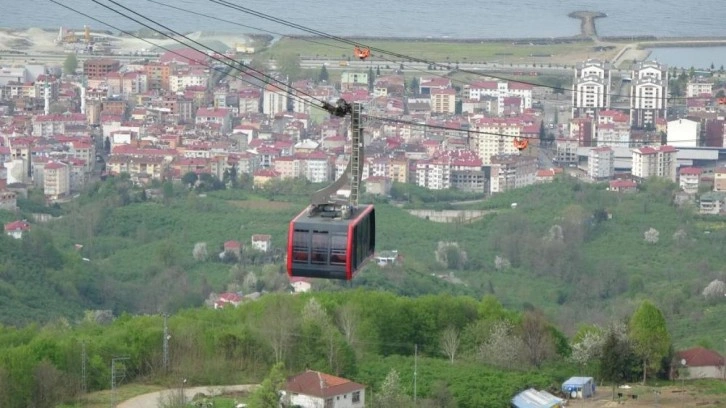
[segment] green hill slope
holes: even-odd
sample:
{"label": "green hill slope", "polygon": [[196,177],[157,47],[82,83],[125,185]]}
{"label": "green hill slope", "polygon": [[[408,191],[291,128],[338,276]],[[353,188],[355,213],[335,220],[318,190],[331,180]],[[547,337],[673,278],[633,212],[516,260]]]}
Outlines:
{"label": "green hill slope", "polygon": [[[484,218],[470,223],[437,223],[410,215],[406,209],[383,203],[377,204],[378,226],[378,249],[397,249],[403,258],[398,266],[382,268],[371,264],[351,283],[315,282],[317,289],[346,290],[349,286],[380,288],[408,296],[444,292],[477,296],[493,294],[507,307],[519,309],[535,306],[543,309],[566,331],[572,331],[581,323],[603,323],[627,315],[642,298],[651,298],[665,313],[677,345],[724,338],[726,331],[716,317],[726,309],[725,299],[706,300],[701,292],[714,279],[724,280],[726,221],[698,216],[690,209],[678,208],[671,204],[675,186],[664,182],[648,181],[636,195],[607,192],[604,185],[583,184],[570,180],[559,180],[551,184],[533,186],[497,196],[467,208],[490,210]],[[286,288],[286,278],[281,273],[288,220],[305,206],[306,191],[296,190],[290,201],[270,201],[242,190],[212,191],[203,196],[180,191],[165,200],[152,201],[121,180],[109,180],[68,206],[62,219],[35,227],[30,236],[49,233],[44,242],[61,253],[59,265],[27,264],[38,272],[4,280],[0,289],[4,323],[21,323],[58,317],[79,317],[83,309],[111,309],[116,312],[153,313],[200,305],[210,291],[241,290],[278,290]],[[229,239],[247,243],[252,234],[271,234],[278,251],[267,257],[246,252],[241,263],[221,262],[218,257],[223,243]],[[206,243],[206,260],[194,259],[192,250],[197,243]],[[29,250],[19,243],[2,250],[24,254]],[[652,228],[657,231],[657,242],[645,242],[645,232]],[[25,301],[33,288],[43,302]]]}

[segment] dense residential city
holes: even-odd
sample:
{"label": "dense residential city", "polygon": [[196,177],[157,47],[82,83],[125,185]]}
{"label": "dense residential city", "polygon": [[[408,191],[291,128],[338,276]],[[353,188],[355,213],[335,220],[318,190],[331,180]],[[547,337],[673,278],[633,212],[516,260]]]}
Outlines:
{"label": "dense residential city", "polygon": [[[410,183],[433,190],[453,188],[469,192],[493,194],[551,180],[562,171],[585,180],[609,181],[612,191],[636,190],[638,181],[654,176],[680,182],[684,193],[699,198],[702,213],[718,214],[725,210],[726,168],[722,165],[726,151],[725,105],[717,103],[726,89],[717,72],[678,72],[654,61],[637,62],[629,73],[614,75],[609,63],[592,59],[580,62],[573,69],[573,88],[560,90],[521,82],[482,78],[457,87],[446,75],[422,75],[406,81],[402,70],[382,75],[380,66],[343,71],[337,83],[314,79],[287,81],[279,72],[241,69],[236,75],[215,62],[218,58],[191,48],[161,53],[157,58],[125,63],[109,58],[86,58],[75,72],[65,72],[59,67],[30,63],[3,67],[0,73],[0,96],[2,100],[2,207],[13,208],[14,194],[25,194],[26,188],[41,188],[50,202],[67,200],[93,179],[127,173],[134,182],[146,185],[155,180],[180,181],[186,173],[207,173],[220,180],[248,175],[257,187],[274,179],[301,178],[320,184],[337,178],[347,163],[348,122],[315,108],[316,100],[361,102],[370,118],[365,124],[366,155],[362,173],[368,193],[387,195],[393,182]],[[684,98],[673,94],[668,85],[677,76],[687,77]],[[519,150],[512,141],[526,138],[529,147]],[[544,108],[553,100],[558,103],[553,116]],[[566,92],[571,95],[571,107],[565,105]],[[328,77],[326,67],[322,64],[320,77]],[[281,88],[267,76],[287,85]]]}

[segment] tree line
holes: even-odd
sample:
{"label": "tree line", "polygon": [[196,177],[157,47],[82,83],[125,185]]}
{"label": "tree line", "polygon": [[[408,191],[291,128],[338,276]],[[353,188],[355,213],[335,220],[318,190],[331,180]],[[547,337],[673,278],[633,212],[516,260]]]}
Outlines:
{"label": "tree line", "polygon": [[[531,386],[555,390],[566,377],[578,373],[598,376],[615,384],[664,374],[672,348],[661,312],[648,302],[644,302],[628,321],[605,329],[590,326],[570,340],[537,309],[510,311],[489,295],[479,300],[467,296],[433,295],[409,298],[382,292],[356,290],[344,292],[322,292],[298,296],[271,294],[229,310],[189,309],[168,317],[168,360],[166,366],[163,353],[163,319],[162,315],[122,316],[112,320],[96,313],[88,313],[79,323],[60,320],[44,326],[33,325],[22,328],[0,327],[0,405],[7,407],[52,407],[60,400],[72,401],[82,397],[81,390],[108,390],[112,358],[129,357],[122,362],[126,380],[171,385],[179,378],[187,378],[190,385],[256,383],[268,377],[272,366],[287,375],[310,369],[345,377],[366,385],[372,394],[372,406],[410,406],[413,395],[411,384],[414,353],[420,370],[418,402],[435,404],[448,400],[447,406],[471,407],[504,404],[518,391]],[[85,385],[81,366],[85,364]]]}

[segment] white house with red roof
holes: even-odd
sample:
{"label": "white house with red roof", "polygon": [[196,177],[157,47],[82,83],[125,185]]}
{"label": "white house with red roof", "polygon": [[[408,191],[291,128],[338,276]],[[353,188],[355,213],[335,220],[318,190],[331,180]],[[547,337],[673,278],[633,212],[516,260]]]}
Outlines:
{"label": "white house with red roof", "polygon": [[241,302],[242,298],[239,294],[231,292],[224,292],[226,293],[221,293],[213,303],[214,309],[222,309],[230,306],[234,307],[238,306]]}
{"label": "white house with red roof", "polygon": [[219,125],[220,131],[228,133],[232,130],[232,110],[225,108],[199,108],[196,114],[195,123],[196,125],[207,124],[214,124]]}
{"label": "white house with red roof", "polygon": [[289,378],[282,392],[282,400],[293,406],[298,406],[304,408],[361,408],[365,406],[365,386],[343,378],[315,371],[309,370]]}
{"label": "white house with red roof", "polygon": [[708,378],[721,379],[726,378],[724,367],[724,357],[715,351],[700,347],[695,347],[690,349],[676,352],[673,365],[674,373],[680,373],[679,379],[687,380],[691,380]]}
{"label": "white house with red roof", "polygon": [[18,220],[5,224],[4,228],[6,235],[16,239],[21,239],[24,232],[29,231],[30,229],[30,224],[24,220]]}
{"label": "white house with red roof", "polygon": [[624,180],[618,179],[620,180],[612,180],[609,182],[609,186],[608,190],[610,191],[624,193],[637,192],[637,183],[632,180]]}
{"label": "white house with red roof", "polygon": [[254,234],[251,238],[252,249],[253,248],[262,252],[269,252],[272,247],[272,240],[271,235],[265,234]]}
{"label": "white house with red roof", "polygon": [[290,283],[293,289],[293,293],[303,293],[311,291],[312,286],[309,280],[305,278],[301,277],[289,277]]}

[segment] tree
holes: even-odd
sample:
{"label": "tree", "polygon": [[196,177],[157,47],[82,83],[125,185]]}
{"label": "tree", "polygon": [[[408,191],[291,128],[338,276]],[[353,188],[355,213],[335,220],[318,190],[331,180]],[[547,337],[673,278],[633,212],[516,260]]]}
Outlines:
{"label": "tree", "polygon": [[414,95],[418,95],[419,91],[419,82],[418,78],[414,77],[413,77],[410,82],[409,87],[409,91]]}
{"label": "tree", "polygon": [[408,397],[404,394],[401,386],[399,372],[392,368],[387,375],[381,387],[380,392],[376,395],[376,399],[374,403],[376,408],[399,408],[407,406],[409,402]]}
{"label": "tree", "polygon": [[541,311],[526,311],[523,317],[522,324],[522,341],[528,356],[529,362],[536,367],[539,368],[544,361],[552,355],[554,351],[554,347],[546,319],[544,315]]}
{"label": "tree", "polygon": [[284,365],[281,363],[277,363],[272,368],[267,377],[263,380],[261,384],[250,396],[248,403],[250,408],[280,408],[281,391],[285,385]]}
{"label": "tree", "polygon": [[76,56],[75,53],[71,53],[69,54],[68,54],[64,62],[63,66],[63,70],[66,75],[74,75],[78,67],[78,61]]}
{"label": "tree", "polygon": [[702,294],[706,299],[711,300],[722,299],[726,293],[726,283],[720,280],[714,280],[708,284],[704,289]]}
{"label": "tree", "polygon": [[267,306],[258,324],[258,329],[261,331],[262,337],[267,339],[273,351],[276,364],[284,362],[287,352],[291,345],[296,328],[295,326],[298,320],[287,298],[280,296],[276,296],[270,301],[273,303]]}
{"label": "tree", "polygon": [[441,336],[440,343],[443,353],[449,358],[451,363],[453,364],[454,360],[460,344],[460,333],[458,329],[453,326],[448,326],[443,332]]}
{"label": "tree", "polygon": [[612,329],[608,331],[603,344],[600,359],[600,376],[603,380],[612,383],[612,397],[614,400],[615,392],[615,388],[620,384],[629,379],[634,358],[633,352],[627,340],[618,335],[617,331]]}
{"label": "tree", "polygon": [[574,337],[572,343],[572,352],[570,359],[578,364],[584,369],[591,362],[599,359],[600,358],[605,338],[603,330],[596,326],[586,326],[580,328]]}
{"label": "tree", "polygon": [[286,76],[291,80],[299,79],[298,78],[302,72],[300,64],[300,57],[296,54],[289,53],[281,55],[277,61],[277,63],[279,72]]}
{"label": "tree", "polygon": [[325,65],[324,64],[321,68],[318,78],[319,82],[325,82],[329,80],[329,74]]}
{"label": "tree", "polygon": [[669,352],[671,345],[670,337],[663,314],[658,308],[648,301],[643,301],[631,318],[629,326],[629,332],[636,354],[642,359],[643,365],[643,384],[645,384],[648,369],[657,370],[661,361]]}
{"label": "tree", "polygon": [[198,261],[204,261],[206,260],[208,256],[207,243],[205,242],[198,242],[194,245],[193,252],[193,258]]}
{"label": "tree", "polygon": [[650,228],[649,230],[644,233],[644,240],[649,243],[654,244],[656,244],[659,240],[659,231],[653,228]]}
{"label": "tree", "polygon": [[373,91],[376,76],[371,66],[368,71],[368,85],[369,91]]}

